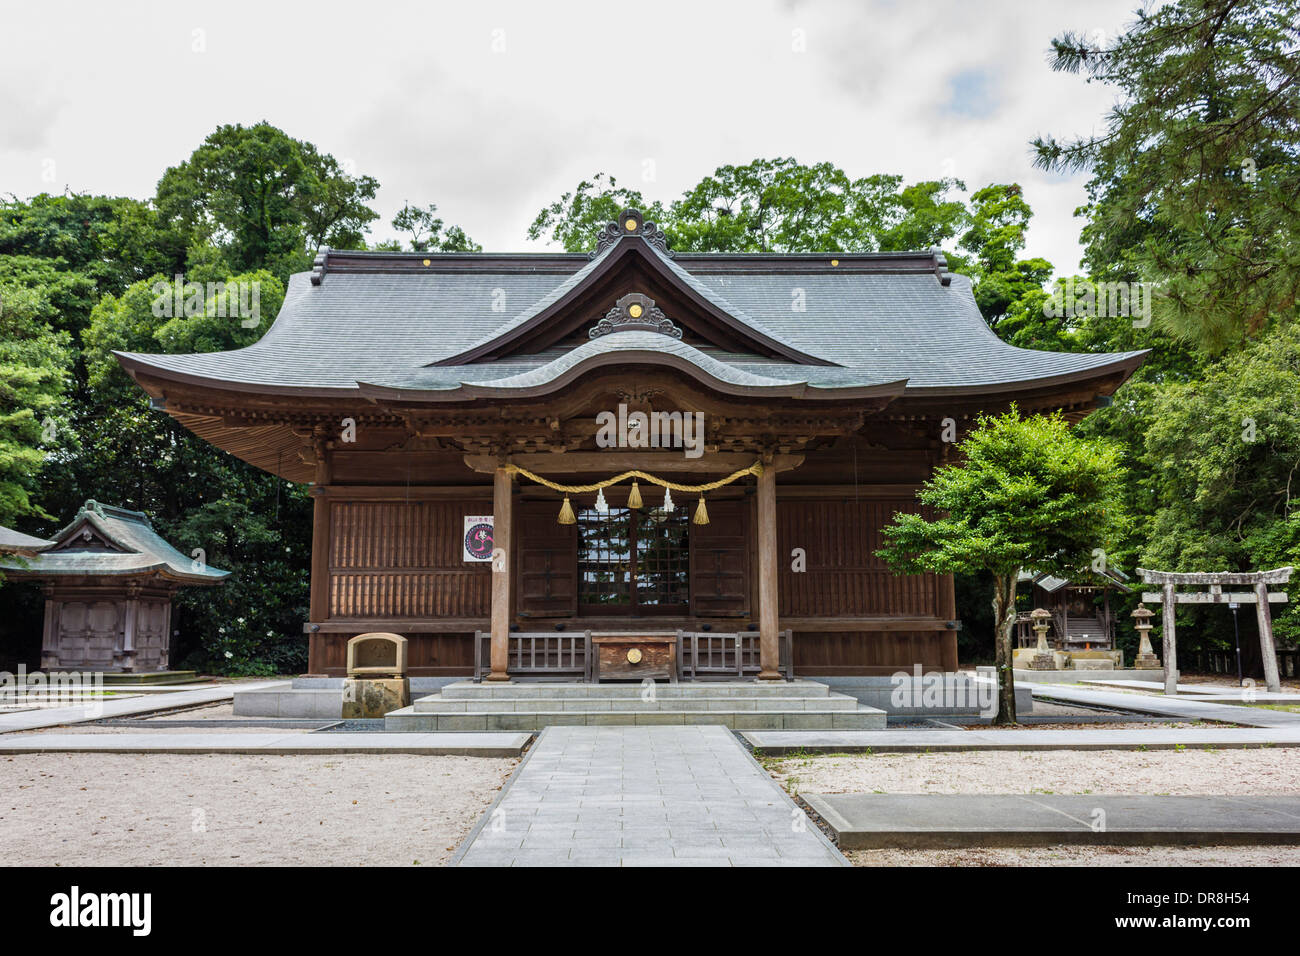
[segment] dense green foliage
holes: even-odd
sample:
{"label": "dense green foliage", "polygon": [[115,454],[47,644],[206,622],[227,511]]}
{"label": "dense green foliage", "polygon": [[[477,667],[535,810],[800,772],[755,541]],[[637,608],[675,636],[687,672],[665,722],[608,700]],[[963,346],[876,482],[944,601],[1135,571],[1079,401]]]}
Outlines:
{"label": "dense green foliage", "polygon": [[[50,535],[89,497],[147,512],[162,535],[183,551],[202,549],[209,564],[235,572],[225,586],[182,589],[176,601],[176,625],[187,640],[174,663],[219,672],[265,674],[303,669],[310,558],[310,503],[306,489],[258,470],[203,441],[157,410],[121,370],[112,351],[201,352],[244,347],[265,335],[281,305],[289,273],[306,268],[320,244],[364,247],[362,236],[377,215],[366,205],[378,187],[375,179],[349,175],[335,158],[264,123],[219,128],[184,162],[164,173],[154,200],[45,194],[0,204],[0,521],[33,533]],[[21,638],[7,643],[6,656],[36,657],[31,635],[39,635],[39,604],[26,587],[4,589],[11,611],[2,627]],[[458,226],[444,230],[428,206],[423,246],[415,235],[412,248],[477,248]],[[178,275],[185,284],[182,303],[171,294]],[[400,215],[394,230],[410,226]]]}
{"label": "dense green foliage", "polygon": [[1138,15],[1136,23],[1113,43],[1097,47],[1071,32],[1053,41],[1055,70],[1084,71],[1089,81],[1108,85],[1117,99],[1101,133],[1064,142],[1048,137],[1035,142],[1040,163],[1048,168],[1085,169],[1092,173],[1085,237],[1089,265],[1095,273],[1158,283],[1157,319],[1177,335],[1214,353],[1297,317],[1300,282],[1300,72],[1300,2],[1296,0],[1181,0]]}

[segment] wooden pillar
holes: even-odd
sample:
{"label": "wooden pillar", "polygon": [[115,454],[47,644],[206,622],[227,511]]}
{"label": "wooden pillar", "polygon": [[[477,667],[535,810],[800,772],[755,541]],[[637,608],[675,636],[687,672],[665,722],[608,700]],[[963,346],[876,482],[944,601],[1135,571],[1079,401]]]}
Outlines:
{"label": "wooden pillar", "polygon": [[59,667],[59,622],[58,617],[63,603],[54,599],[54,592],[48,586],[45,590],[45,613],[41,655],[39,665],[40,669],[49,670]]}
{"label": "wooden pillar", "polygon": [[313,517],[309,616],[312,623],[322,623],[329,617],[330,501],[323,486],[317,485],[312,488],[311,495],[313,499]]}
{"label": "wooden pillar", "polygon": [[1163,586],[1162,609],[1162,639],[1165,674],[1165,694],[1172,696],[1176,695],[1178,675],[1176,652],[1175,617],[1176,613],[1175,584],[1167,583]]}
{"label": "wooden pillar", "polygon": [[[317,625],[329,619],[330,613],[330,598],[331,510],[331,501],[327,491],[331,477],[331,467],[329,443],[324,432],[313,435],[313,447],[315,455],[315,471],[311,495],[313,499],[313,515],[309,611],[310,624]],[[308,671],[313,674],[324,674],[326,657],[321,636],[318,631],[313,631],[309,641]]]}
{"label": "wooden pillar", "polygon": [[494,473],[493,546],[492,568],[490,672],[486,679],[490,681],[508,681],[508,672],[511,580],[512,522],[512,474],[499,464]]}
{"label": "wooden pillar", "polygon": [[1268,584],[1259,582],[1254,585],[1256,600],[1258,626],[1265,680],[1269,692],[1280,693],[1281,689],[1271,622],[1271,613],[1268,601]]}
{"label": "wooden pillar", "polygon": [[172,599],[175,591],[171,591],[164,599],[162,603],[163,611],[163,636],[161,658],[161,666],[164,671],[170,669],[170,656],[172,648]]}
{"label": "wooden pillar", "polygon": [[759,572],[758,591],[760,638],[760,680],[781,680],[779,656],[779,640],[776,502],[775,483],[777,470],[769,464],[758,477],[757,495]]}
{"label": "wooden pillar", "polygon": [[134,672],[136,663],[135,635],[139,610],[138,588],[130,587],[127,591],[127,599],[121,604],[124,616],[120,659],[122,672]]}

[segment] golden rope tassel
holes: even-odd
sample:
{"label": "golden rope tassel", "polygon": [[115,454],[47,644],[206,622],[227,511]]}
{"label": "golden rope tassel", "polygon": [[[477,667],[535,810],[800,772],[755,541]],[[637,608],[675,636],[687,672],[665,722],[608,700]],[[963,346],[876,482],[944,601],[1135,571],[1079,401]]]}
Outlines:
{"label": "golden rope tassel", "polygon": [[628,508],[634,510],[643,508],[643,503],[637,481],[634,479],[628,498]]}
{"label": "golden rope tassel", "polygon": [[576,517],[567,494],[566,494],[557,520],[560,525],[571,525],[576,523]]}
{"label": "golden rope tassel", "polygon": [[699,502],[693,518],[693,523],[697,525],[709,525],[709,518],[703,494],[699,497]]}

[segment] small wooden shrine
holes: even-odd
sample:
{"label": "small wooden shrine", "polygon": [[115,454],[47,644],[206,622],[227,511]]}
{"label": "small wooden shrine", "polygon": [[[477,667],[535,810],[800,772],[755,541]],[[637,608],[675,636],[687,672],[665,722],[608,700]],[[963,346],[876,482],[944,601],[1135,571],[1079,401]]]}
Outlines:
{"label": "small wooden shrine", "polygon": [[0,552],[0,567],[6,578],[40,584],[46,598],[40,669],[47,671],[83,670],[99,672],[144,673],[169,669],[172,594],[183,585],[218,584],[230,574],[184,555],[157,534],[147,515],[87,500],[74,519],[49,542],[24,554]]}
{"label": "small wooden shrine", "polygon": [[[1048,613],[1048,643],[1053,650],[1067,651],[1114,650],[1116,645],[1116,618],[1111,606],[1111,595],[1116,592],[1129,593],[1133,590],[1125,583],[1130,579],[1122,572],[1109,569],[1068,579],[1030,570],[1021,571],[1018,581],[1020,588],[1029,592],[1029,607],[1045,609]],[[1036,640],[1029,611],[1017,614],[1017,640],[1020,647],[1032,646]]]}

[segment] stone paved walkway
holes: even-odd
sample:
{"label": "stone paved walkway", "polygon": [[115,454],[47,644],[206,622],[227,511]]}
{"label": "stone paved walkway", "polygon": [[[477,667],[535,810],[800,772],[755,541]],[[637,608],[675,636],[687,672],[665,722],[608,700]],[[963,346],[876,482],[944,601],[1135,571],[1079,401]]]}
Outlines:
{"label": "stone paved walkway", "polygon": [[1106,708],[1115,708],[1191,721],[1200,720],[1231,722],[1254,727],[1283,728],[1300,728],[1300,714],[1261,708],[1204,701],[1196,697],[1139,694],[1080,687],[1029,683],[1034,698],[1067,703],[1074,703]]}
{"label": "stone paved walkway", "polygon": [[723,726],[556,726],[548,727],[457,856],[460,865],[493,866],[621,865],[802,866],[848,865],[845,860]]}

